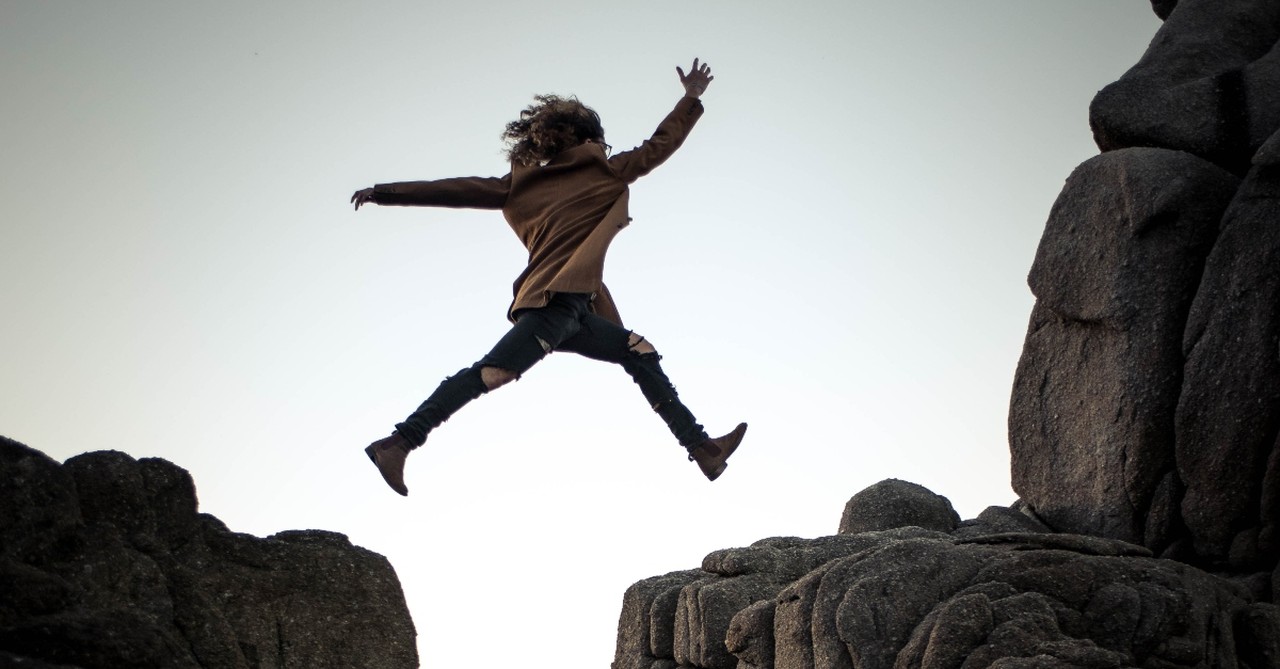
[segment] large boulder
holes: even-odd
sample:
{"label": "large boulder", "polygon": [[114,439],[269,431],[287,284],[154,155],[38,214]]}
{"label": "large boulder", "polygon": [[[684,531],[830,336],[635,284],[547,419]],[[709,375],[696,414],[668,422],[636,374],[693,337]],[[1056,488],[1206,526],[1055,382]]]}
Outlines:
{"label": "large boulder", "polygon": [[1103,154],[1084,163],[1071,175],[1050,214],[1028,281],[1037,299],[1015,377],[1009,417],[1013,488],[1041,519],[1057,530],[1103,536],[1157,546],[1168,543],[1170,502],[1162,502],[1160,484],[1174,470],[1173,421],[1180,391],[1184,324],[1222,214],[1235,191],[1237,180],[1225,171],[1189,153],[1159,149],[1126,149]]}
{"label": "large boulder", "polygon": [[1105,151],[1138,146],[1157,147],[1187,151],[1241,174],[1245,171],[1254,152],[1280,125],[1280,4],[1269,0],[1180,0],[1173,9],[1168,3],[1156,3],[1157,12],[1167,11],[1167,19],[1138,63],[1118,80],[1098,93],[1090,107],[1090,121],[1098,147]]}
{"label": "large boulder", "polygon": [[194,483],[186,471],[161,459],[137,460],[123,453],[110,451],[81,454],[61,465],[36,450],[0,436],[0,499],[6,512],[0,515],[0,622],[0,665],[41,667],[245,669],[288,666],[396,668],[417,666],[415,631],[394,570],[384,557],[352,545],[343,535],[316,530],[285,532],[265,539],[230,532],[218,519],[198,512]]}
{"label": "large boulder", "polygon": [[845,534],[884,530],[912,526],[941,531],[954,530],[960,519],[948,500],[920,485],[896,479],[888,479],[863,490],[848,501],[841,518],[839,533]]}

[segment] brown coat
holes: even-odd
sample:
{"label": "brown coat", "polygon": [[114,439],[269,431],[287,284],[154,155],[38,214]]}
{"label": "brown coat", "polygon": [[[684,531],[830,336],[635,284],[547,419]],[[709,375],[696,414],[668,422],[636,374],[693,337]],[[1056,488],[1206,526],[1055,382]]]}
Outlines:
{"label": "brown coat", "polygon": [[392,183],[375,185],[373,201],[377,204],[499,209],[529,252],[528,266],[513,283],[514,299],[507,313],[511,320],[518,309],[546,306],[553,292],[593,293],[593,311],[621,325],[621,319],[602,279],[604,260],[610,242],[631,220],[628,214],[628,185],[651,171],[676,151],[704,111],[699,99],[682,98],[657,128],[652,137],[637,148],[608,157],[600,144],[589,143],[564,151],[542,166],[512,166],[512,171],[503,177],[465,177],[426,181]]}

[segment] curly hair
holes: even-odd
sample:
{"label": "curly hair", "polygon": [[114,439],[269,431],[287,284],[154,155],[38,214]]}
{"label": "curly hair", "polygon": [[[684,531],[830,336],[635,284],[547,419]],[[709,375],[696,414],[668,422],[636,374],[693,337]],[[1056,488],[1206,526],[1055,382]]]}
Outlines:
{"label": "curly hair", "polygon": [[561,152],[579,145],[589,140],[603,144],[607,151],[610,147],[603,142],[604,132],[599,115],[574,97],[565,98],[552,94],[534,96],[536,102],[522,110],[518,119],[507,124],[502,136],[507,145],[506,154],[511,161],[526,166],[543,164]]}

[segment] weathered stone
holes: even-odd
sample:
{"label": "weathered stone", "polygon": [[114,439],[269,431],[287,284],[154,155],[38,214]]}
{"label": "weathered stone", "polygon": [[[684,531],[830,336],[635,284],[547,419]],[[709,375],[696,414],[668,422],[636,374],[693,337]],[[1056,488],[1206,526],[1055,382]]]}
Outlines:
{"label": "weathered stone", "polygon": [[1186,489],[1181,506],[1182,517],[1193,538],[1197,555],[1214,561],[1232,561],[1237,568],[1273,567],[1280,551],[1276,538],[1280,493],[1280,466],[1277,462],[1277,429],[1280,425],[1280,311],[1275,306],[1280,303],[1280,165],[1268,163],[1254,166],[1226,214],[1222,230],[1210,256],[1186,326],[1184,375],[1176,418],[1177,468]]}
{"label": "weathered stone", "polygon": [[949,500],[917,484],[895,479],[888,479],[873,485],[854,495],[847,503],[843,512],[839,528],[839,534],[852,534],[912,526],[945,532],[954,529],[960,521]]}
{"label": "weathered stone", "polygon": [[675,659],[680,665],[689,665],[711,669],[734,669],[737,661],[726,648],[725,639],[735,614],[756,602],[775,596],[782,586],[766,574],[750,574],[731,578],[702,579],[694,582],[681,589],[676,614],[674,643]]}
{"label": "weathered stone", "polygon": [[[708,574],[700,570],[686,570],[649,578],[633,584],[624,594],[618,628],[615,657],[611,665],[612,669],[651,669],[655,661],[661,659],[674,660],[673,637],[676,601],[680,589],[699,578],[706,578]],[[659,608],[655,603],[665,593],[671,593],[672,606]],[[656,641],[650,636],[655,630],[661,637],[665,637],[665,641]],[[666,620],[654,620],[655,615]]]}
{"label": "weathered stone", "polygon": [[1149,557],[1153,554],[1145,547],[1121,541],[1075,534],[1041,533],[1015,533],[992,534],[969,539],[957,539],[957,543],[967,543],[998,546],[1006,546],[1016,550],[1031,549],[1060,549],[1088,555]]}
{"label": "weathered stone", "polygon": [[197,513],[194,485],[186,471],[159,459],[138,461],[118,451],[78,455],[63,466],[24,446],[0,437],[0,498],[7,513],[0,515],[0,589],[18,594],[0,598],[0,660],[15,658],[13,666],[139,667],[243,669],[271,666],[346,666],[417,667],[414,630],[394,571],[383,557],[351,545],[343,535],[321,531],[285,532],[266,539],[231,533],[215,518]]}
{"label": "weathered stone", "polygon": [[138,461],[124,453],[116,451],[99,451],[79,455],[68,459],[63,466],[71,475],[75,483],[83,520],[87,524],[100,524],[110,526],[125,539],[139,549],[152,549],[148,542],[156,536],[155,510],[145,484],[143,473]]}
{"label": "weathered stone", "polygon": [[0,555],[37,566],[48,561],[56,561],[79,550],[76,532],[82,519],[73,479],[58,463],[39,451],[0,436],[0,470],[5,484],[0,487]]}
{"label": "weathered stone", "polygon": [[[944,533],[905,529],[843,536],[846,555],[826,561],[768,597],[778,575],[795,573],[784,564],[804,560],[805,548],[836,543],[790,538],[765,539],[747,549],[716,550],[703,563],[724,574],[698,579],[699,569],[680,593],[680,612],[674,620],[678,667],[753,669],[943,669],[989,667],[1061,667],[1080,669],[1227,667],[1272,668],[1280,637],[1280,607],[1257,601],[1263,593],[1178,562],[1152,558],[1146,548],[1104,538],[1037,531],[986,536],[977,541],[954,541]],[[724,655],[710,648],[722,634]],[[644,586],[654,591],[671,587],[671,582]],[[615,668],[658,666],[650,664],[614,664]]]}
{"label": "weathered stone", "polygon": [[822,640],[815,639],[815,656],[826,666],[844,666],[847,657],[851,667],[890,667],[920,621],[937,605],[967,585],[980,569],[989,549],[973,546],[956,547],[948,542],[929,540],[895,541],[876,551],[846,559],[852,578],[840,596],[824,596],[823,587],[840,587],[830,574],[819,589],[819,599],[836,605],[820,606],[814,612],[815,635],[822,634]]}
{"label": "weathered stone", "polygon": [[0,626],[14,624],[32,617],[53,613],[69,607],[75,600],[77,593],[71,582],[57,575],[15,560],[0,557],[0,593],[4,594],[0,601]]}
{"label": "weathered stone", "polygon": [[[811,622],[820,584],[833,563],[828,563],[785,588],[777,594],[774,616],[774,634],[775,656],[774,665],[776,669],[812,669],[814,665],[814,638]],[[757,630],[755,634],[760,635],[764,630]]]}
{"label": "weathered stone", "polygon": [[264,540],[241,534],[219,537],[217,543],[210,541],[216,577],[206,582],[206,592],[221,594],[216,599],[240,646],[260,654],[277,652],[277,648],[287,648],[290,658],[301,666],[320,666],[329,661],[336,641],[349,657],[365,657],[390,666],[415,666],[417,661],[413,626],[394,570],[384,557],[354,546],[342,534],[313,530],[280,533]]}
{"label": "weathered stone", "polygon": [[771,545],[758,542],[747,548],[725,549],[708,554],[703,560],[702,569],[707,572],[724,576],[734,576],[747,574],[772,572],[778,568],[784,550]]}
{"label": "weathered stone", "polygon": [[1182,339],[1185,319],[1221,215],[1235,190],[1236,179],[1224,171],[1189,154],[1157,149],[1129,149],[1100,155],[1081,165],[1069,178],[1050,215],[1028,280],[1037,299],[1015,378],[1009,417],[1013,488],[1041,519],[1057,530],[1104,536],[1139,544],[1146,538],[1147,514],[1160,481],[1173,467],[1173,418],[1181,385]]}
{"label": "weathered stone", "polygon": [[1267,604],[1254,604],[1239,612],[1235,619],[1237,642],[1241,649],[1239,658],[1242,666],[1253,668],[1272,667],[1280,667],[1280,607]]}
{"label": "weathered stone", "polygon": [[[746,548],[723,549],[709,554],[703,561],[701,576],[680,589],[674,628],[674,657],[679,664],[703,667],[735,667],[732,646],[751,649],[758,662],[767,648],[772,662],[774,605],[769,607],[766,615],[738,617],[755,603],[771,600],[784,587],[809,572],[831,561],[876,548],[889,542],[921,538],[946,541],[946,535],[911,526],[880,532],[867,532],[810,539],[787,537],[764,539]],[[734,578],[705,578],[709,574]],[[653,588],[653,584],[642,581],[644,588]]]}
{"label": "weathered stone", "polygon": [[[750,658],[737,657],[748,665],[762,662],[775,646],[775,636],[810,638],[807,620],[803,623],[796,622],[808,614],[793,614],[798,607],[811,612],[812,597],[819,581],[813,576],[822,572],[825,565],[833,564],[840,559],[878,548],[891,542],[918,539],[948,541],[947,535],[917,527],[904,527],[885,531],[837,535],[812,539],[788,537],[764,539],[745,549],[730,549],[713,552],[703,562],[704,568],[728,576],[740,576],[748,574],[766,574],[770,583],[789,584],[779,590],[773,601],[761,600],[743,609],[754,611],[747,616],[741,611],[732,617],[725,638],[726,651],[737,654],[734,648],[741,648]],[[811,666],[812,645],[807,643],[802,646],[791,644],[787,648],[806,655],[810,664],[796,664],[791,657],[781,658],[758,666]],[[776,612],[781,604],[789,613],[780,619]],[[753,610],[758,606],[768,610]],[[808,580],[800,584],[796,579]]]}
{"label": "weathered stone", "polygon": [[731,621],[725,637],[725,645],[728,652],[739,659],[738,669],[773,667],[775,650],[773,631],[777,602],[770,599],[758,601],[735,614]]}
{"label": "weathered stone", "polygon": [[952,598],[930,612],[914,630],[911,638],[899,654],[896,666],[924,669],[941,669],[961,666],[972,651],[984,642],[995,626],[994,617],[990,599],[981,593],[972,593]]}
{"label": "weathered stone", "polygon": [[951,534],[956,540],[977,540],[983,537],[994,535],[1002,535],[1010,533],[1040,533],[1053,531],[1039,520],[1024,513],[1009,507],[991,506],[981,512],[977,518],[963,521],[957,527]]}
{"label": "weathered stone", "polygon": [[198,509],[197,497],[193,479],[185,469],[159,458],[142,458],[138,462],[154,519],[156,536],[168,550],[179,550],[183,545],[199,536]]}
{"label": "weathered stone", "polygon": [[1246,169],[1254,152],[1280,125],[1280,50],[1275,49],[1280,32],[1280,5],[1269,0],[1239,0],[1228,4],[1212,0],[1182,0],[1160,28],[1142,59],[1119,80],[1099,92],[1090,107],[1090,121],[1097,145],[1104,151],[1141,146],[1188,151],[1240,174]]}

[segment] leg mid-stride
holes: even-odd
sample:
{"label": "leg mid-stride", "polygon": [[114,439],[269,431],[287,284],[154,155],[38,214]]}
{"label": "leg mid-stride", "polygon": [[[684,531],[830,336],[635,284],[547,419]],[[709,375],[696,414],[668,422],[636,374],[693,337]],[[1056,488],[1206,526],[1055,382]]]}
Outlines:
{"label": "leg mid-stride", "polygon": [[426,442],[427,435],[473,399],[513,381],[554,350],[576,353],[585,357],[619,365],[638,386],[642,394],[705,477],[714,482],[726,469],[728,458],[734,453],[746,432],[745,422],[726,435],[712,439],[683,402],[662,368],[657,350],[644,338],[589,311],[590,295],[558,294],[547,307],[522,312],[511,329],[488,354],[478,362],[443,380],[434,392],[391,434],[364,449],[388,485],[400,495],[407,495],[403,469],[409,452]]}

